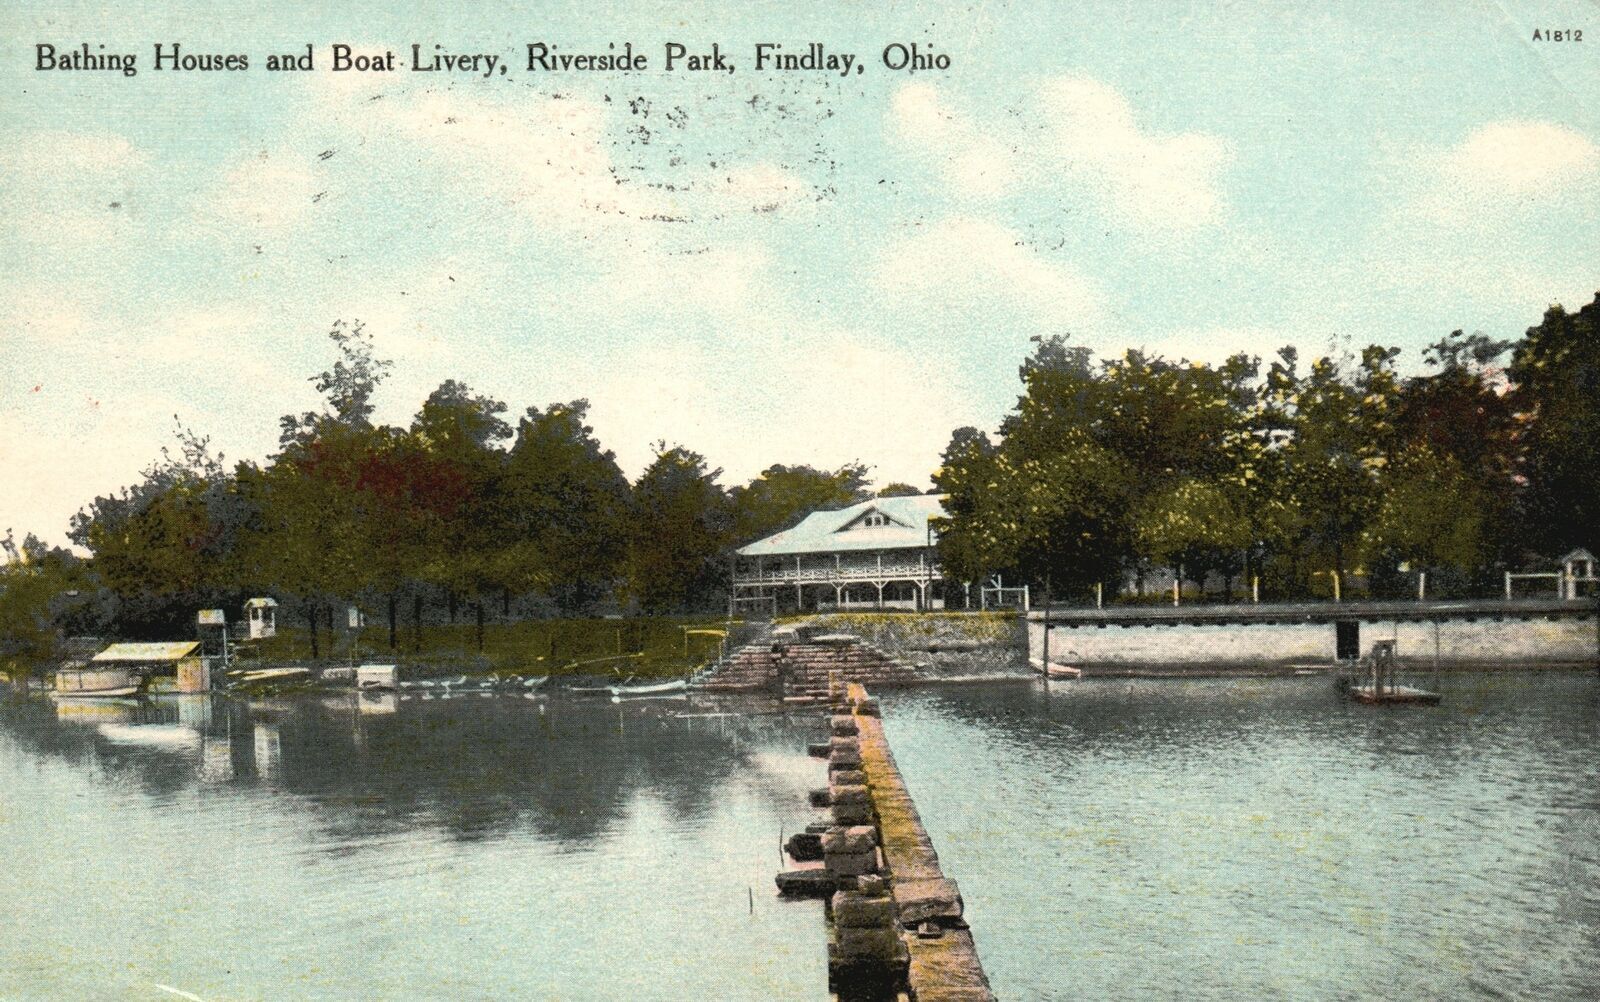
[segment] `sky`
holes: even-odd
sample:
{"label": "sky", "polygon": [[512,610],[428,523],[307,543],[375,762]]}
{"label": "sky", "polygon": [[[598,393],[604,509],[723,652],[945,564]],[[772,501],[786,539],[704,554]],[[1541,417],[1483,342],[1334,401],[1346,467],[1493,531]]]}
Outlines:
{"label": "sky", "polygon": [[[1402,347],[1401,368],[1420,367],[1422,348],[1456,328],[1515,339],[1554,302],[1576,310],[1600,291],[1600,3],[991,3],[554,3],[481,13],[442,3],[28,3],[0,11],[0,455],[0,526],[60,543],[80,506],[133,482],[174,440],[175,421],[208,436],[229,461],[266,459],[276,448],[279,416],[319,406],[310,378],[334,360],[327,333],[336,320],[361,321],[394,367],[378,394],[378,420],[405,425],[437,384],[455,378],[522,410],[586,397],[597,436],[633,477],[663,441],[700,451],[731,486],[774,464],[867,462],[876,481],[926,484],[954,427],[994,427],[1017,398],[1017,368],[1035,336],[1063,334],[1107,357],[1132,347],[1205,362],[1295,344],[1305,356],[1377,342]],[[652,63],[646,72],[527,73],[525,46],[538,41],[575,54],[631,44]],[[755,70],[757,42],[855,55],[859,72]],[[137,74],[35,69],[39,45],[136,55]],[[426,53],[496,53],[508,72],[485,75],[409,71],[412,44]],[[193,53],[244,53],[247,72],[154,71],[155,42]],[[706,53],[715,42],[734,73],[661,71],[666,43]],[[332,44],[397,56],[394,73],[331,72]],[[891,71],[882,55],[894,43],[948,58],[948,68]],[[267,72],[265,57],[313,45],[313,72]],[[1582,30],[1583,41],[1536,41],[1535,30]]]}

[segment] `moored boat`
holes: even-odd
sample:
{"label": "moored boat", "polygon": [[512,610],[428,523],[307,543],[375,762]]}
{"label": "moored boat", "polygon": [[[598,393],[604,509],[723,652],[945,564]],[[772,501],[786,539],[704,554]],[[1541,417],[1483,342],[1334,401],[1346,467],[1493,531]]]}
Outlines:
{"label": "moored boat", "polygon": [[686,691],[688,685],[687,680],[679,679],[660,683],[639,685],[620,685],[607,687],[613,696],[618,698],[632,696],[653,696],[674,694]]}
{"label": "moored boat", "polygon": [[1067,680],[1080,678],[1082,674],[1081,668],[1054,662],[1045,662],[1038,659],[1030,659],[1031,666],[1047,679],[1058,680]]}
{"label": "moored boat", "polygon": [[125,697],[138,694],[143,688],[144,679],[140,673],[128,668],[85,666],[57,670],[55,677],[55,685],[52,695],[59,699],[100,698]]}

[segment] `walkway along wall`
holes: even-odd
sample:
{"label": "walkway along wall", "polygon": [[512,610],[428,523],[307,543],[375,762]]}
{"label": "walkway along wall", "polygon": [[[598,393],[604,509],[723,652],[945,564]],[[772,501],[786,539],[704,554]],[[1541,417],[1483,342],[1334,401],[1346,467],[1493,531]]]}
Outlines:
{"label": "walkway along wall", "polygon": [[1451,667],[1595,665],[1600,657],[1600,627],[1593,602],[1477,601],[1473,602],[1413,602],[1046,610],[1027,614],[1029,657],[1039,659],[1045,656],[1045,629],[1049,626],[1049,660],[1081,666],[1087,673],[1112,674],[1235,668],[1278,670],[1330,664],[1337,660],[1367,654],[1375,640],[1395,640],[1402,663]]}
{"label": "walkway along wall", "polygon": [[844,684],[836,674],[830,688],[830,741],[813,749],[829,760],[829,786],[812,794],[813,803],[828,808],[831,820],[791,839],[786,848],[797,861],[821,859],[822,866],[779,874],[778,884],[787,893],[828,894],[830,990],[843,1002],[906,998],[919,1002],[991,1002],[994,998],[963,914],[963,903],[956,883],[944,876],[936,853],[888,747],[876,703],[860,684]]}

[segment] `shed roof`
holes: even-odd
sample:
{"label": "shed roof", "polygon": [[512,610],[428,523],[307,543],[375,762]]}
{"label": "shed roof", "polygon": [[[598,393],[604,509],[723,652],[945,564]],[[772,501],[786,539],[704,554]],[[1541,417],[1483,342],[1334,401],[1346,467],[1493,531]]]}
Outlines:
{"label": "shed roof", "polygon": [[1595,556],[1585,548],[1579,547],[1560,558],[1560,562],[1564,563],[1575,562],[1592,562],[1596,560]]}
{"label": "shed roof", "polygon": [[268,597],[260,597],[247,600],[244,604],[244,608],[261,607],[275,607],[279,604],[275,599]]}
{"label": "shed roof", "polygon": [[[766,556],[792,554],[844,552],[927,547],[932,539],[928,523],[930,518],[944,516],[943,494],[921,495],[872,499],[838,510],[812,512],[796,526],[742,547],[737,552],[742,556]],[[888,517],[888,525],[868,527],[854,524],[876,511]]]}
{"label": "shed roof", "polygon": [[181,660],[193,654],[199,646],[199,641],[182,641],[178,642],[130,643],[114,643],[90,659],[95,662],[126,662],[159,663]]}

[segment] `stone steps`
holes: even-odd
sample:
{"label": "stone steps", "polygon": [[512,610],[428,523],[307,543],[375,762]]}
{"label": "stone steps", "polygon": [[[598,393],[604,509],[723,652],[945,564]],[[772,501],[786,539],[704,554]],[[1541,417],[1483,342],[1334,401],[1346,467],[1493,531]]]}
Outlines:
{"label": "stone steps", "polygon": [[914,667],[852,637],[827,637],[827,643],[783,640],[748,645],[737,652],[712,676],[699,685],[706,692],[772,691],[790,701],[821,701],[827,698],[830,676],[844,683],[855,682],[880,686],[913,684],[920,680]]}

